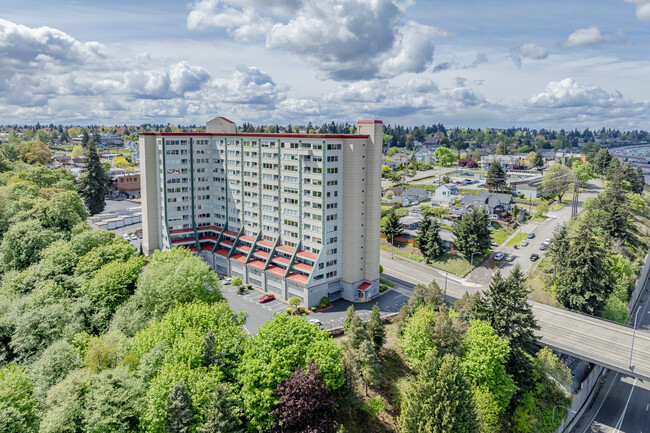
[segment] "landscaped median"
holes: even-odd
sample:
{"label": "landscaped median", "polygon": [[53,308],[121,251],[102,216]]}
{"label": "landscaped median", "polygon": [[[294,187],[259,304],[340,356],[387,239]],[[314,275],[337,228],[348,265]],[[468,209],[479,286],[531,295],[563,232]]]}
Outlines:
{"label": "landscaped median", "polygon": [[515,244],[519,244],[522,241],[527,238],[528,234],[524,232],[520,232],[510,239],[506,245],[507,246],[514,246]]}
{"label": "landscaped median", "polygon": [[[472,269],[470,261],[462,256],[446,251],[433,261],[429,261],[428,265],[437,269],[451,273],[462,277],[468,274]],[[396,243],[394,247],[389,244],[382,244],[380,248],[386,251],[391,251],[396,255],[410,259],[419,262],[424,262],[424,258],[421,254],[418,249],[411,245]],[[474,254],[473,267],[476,267],[489,253],[487,254]]]}

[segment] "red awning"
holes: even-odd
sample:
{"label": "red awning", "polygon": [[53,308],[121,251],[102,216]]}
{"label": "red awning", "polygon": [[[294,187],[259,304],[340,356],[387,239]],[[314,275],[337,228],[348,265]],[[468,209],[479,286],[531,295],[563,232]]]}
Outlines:
{"label": "red awning", "polygon": [[371,285],[371,283],[367,282],[365,282],[358,286],[358,290],[364,291],[370,287]]}

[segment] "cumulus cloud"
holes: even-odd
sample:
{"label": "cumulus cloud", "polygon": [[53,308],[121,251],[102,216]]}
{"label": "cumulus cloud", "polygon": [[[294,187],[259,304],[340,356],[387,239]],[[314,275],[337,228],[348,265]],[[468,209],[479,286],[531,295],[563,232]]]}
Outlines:
{"label": "cumulus cloud", "polygon": [[519,67],[521,67],[523,57],[524,58],[539,60],[545,59],[549,56],[549,51],[544,47],[534,43],[526,43],[515,47],[510,50],[510,55],[514,63]]}
{"label": "cumulus cloud", "polygon": [[446,35],[443,31],[413,21],[403,22],[404,13],[410,2],[399,2],[392,0],[350,0],[343,2],[336,0],[281,0],[270,2],[259,0],[201,0],[193,5],[187,20],[187,27],[193,30],[201,30],[209,28],[224,28],[237,41],[264,40],[267,47],[295,54],[308,60],[329,77],[338,80],[350,80],[365,79],[381,76],[393,76],[408,72],[422,72],[432,61],[434,48],[432,39]]}
{"label": "cumulus cloud", "polygon": [[470,63],[464,66],[463,69],[473,69],[477,67],[482,64],[490,62],[489,61],[489,59],[485,53],[477,53],[477,54],[474,60]]}
{"label": "cumulus cloud", "polygon": [[597,106],[611,106],[620,105],[623,100],[623,96],[619,91],[609,92],[595,85],[581,85],[572,78],[567,78],[560,81],[549,82],[546,89],[530,99],[531,104],[538,107],[555,108]]}
{"label": "cumulus cloud", "polygon": [[622,30],[618,30],[613,34],[603,34],[598,27],[594,26],[578,29],[568,36],[566,40],[562,41],[559,45],[565,48],[596,47],[606,43],[623,43],[626,39],[626,33]]}
{"label": "cumulus cloud", "polygon": [[624,0],[628,3],[631,3],[635,5],[635,14],[638,20],[646,22],[650,22],[650,0]]}

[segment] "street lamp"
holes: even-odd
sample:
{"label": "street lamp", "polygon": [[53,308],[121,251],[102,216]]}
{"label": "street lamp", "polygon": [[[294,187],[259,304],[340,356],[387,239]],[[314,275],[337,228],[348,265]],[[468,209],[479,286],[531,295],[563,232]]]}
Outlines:
{"label": "street lamp", "polygon": [[555,409],[558,407],[561,407],[567,410],[568,411],[573,412],[575,415],[577,412],[564,406],[560,405],[557,405],[553,407],[552,422],[553,424],[554,422]]}
{"label": "street lamp", "polygon": [[633,350],[635,335],[636,328],[638,315],[640,308],[637,308],[637,313],[636,311],[633,329],[633,335],[630,353],[629,368],[632,369],[632,360]]}
{"label": "street lamp", "polygon": [[391,259],[394,259],[394,234],[395,233],[391,234]]}
{"label": "street lamp", "polygon": [[471,260],[470,267],[473,268],[473,257],[475,254],[479,254],[481,252],[474,252],[472,253],[471,254]]}

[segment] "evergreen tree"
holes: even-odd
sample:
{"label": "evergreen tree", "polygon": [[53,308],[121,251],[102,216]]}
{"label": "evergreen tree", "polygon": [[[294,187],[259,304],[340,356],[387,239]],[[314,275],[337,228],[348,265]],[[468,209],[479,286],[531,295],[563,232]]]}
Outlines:
{"label": "evergreen tree", "polygon": [[608,184],[599,201],[603,212],[598,213],[599,217],[597,219],[596,224],[603,228],[608,235],[614,238],[624,239],[627,238],[630,227],[630,221],[629,200],[626,194],[624,182],[620,173],[615,173],[612,179]]}
{"label": "evergreen tree", "polygon": [[458,357],[451,355],[446,355],[440,360],[434,352],[427,354],[426,359],[415,380],[402,398],[401,414],[398,421],[400,433],[479,433],[478,419],[472,391],[469,382],[464,375]]}
{"label": "evergreen tree", "polygon": [[343,326],[344,334],[347,335],[349,331],[349,327],[352,320],[355,315],[356,315],[354,305],[351,305],[347,308],[346,313],[346,317],[345,315]]}
{"label": "evergreen tree", "polygon": [[368,386],[377,386],[381,381],[381,368],[377,354],[369,338],[363,340],[356,352],[356,359],[358,363],[361,378],[365,386],[365,392],[367,396]]}
{"label": "evergreen tree", "polygon": [[90,137],[86,128],[84,128],[82,132],[82,146],[83,148],[87,148],[90,141]]}
{"label": "evergreen tree", "polygon": [[428,231],[426,237],[426,241],[425,248],[427,252],[427,257],[430,261],[434,259],[441,255],[443,251],[442,240],[440,236],[440,223],[436,220],[432,220],[428,228]]}
{"label": "evergreen tree", "polygon": [[466,213],[461,220],[455,221],[452,229],[456,239],[455,243],[457,248],[468,260],[473,252],[482,252],[489,247],[491,240],[491,233],[489,229],[489,221],[483,206]]}
{"label": "evergreen tree", "polygon": [[204,366],[216,365],[220,367],[223,365],[223,359],[224,355],[223,351],[217,352],[217,348],[216,337],[213,331],[211,330],[204,336],[203,345],[204,354],[203,363]]}
{"label": "evergreen tree", "polygon": [[344,334],[347,338],[348,346],[355,350],[359,349],[362,342],[366,340],[370,340],[370,337],[364,326],[362,319],[360,318],[358,314],[353,314],[346,330],[344,327]]}
{"label": "evergreen tree", "polygon": [[565,223],[556,229],[547,250],[548,251],[548,255],[554,265],[554,273],[558,272],[557,271],[558,264],[565,264],[570,248],[570,242],[569,232]]}
{"label": "evergreen tree", "polygon": [[422,254],[427,260],[429,256],[427,247],[429,242],[428,241],[429,231],[432,221],[428,217],[424,217],[419,223],[418,228],[416,235],[414,239],[415,243]]}
{"label": "evergreen tree", "polygon": [[518,264],[504,281],[499,271],[496,272],[488,289],[478,301],[476,307],[475,314],[478,319],[487,321],[494,329],[496,334],[509,340],[511,348],[506,366],[506,372],[516,379],[518,387],[522,393],[530,389],[534,385],[533,372],[533,364],[528,356],[535,353],[538,339],[533,332],[540,329],[535,319],[531,306],[528,302],[528,290],[525,284],[525,278],[520,268]]}
{"label": "evergreen tree", "polygon": [[428,306],[437,307],[441,305],[445,305],[444,293],[435,280],[432,280],[428,285],[418,284],[415,286],[412,294],[408,301],[408,305],[413,311],[424,306]]}
{"label": "evergreen tree", "polygon": [[403,234],[403,228],[400,222],[400,218],[399,217],[394,210],[388,214],[384,223],[382,226],[381,231],[386,238],[389,242],[394,243],[394,238],[401,237]]}
{"label": "evergreen tree", "polygon": [[442,356],[449,354],[460,356],[462,351],[462,344],[464,332],[464,327],[459,321],[452,319],[445,305],[440,305],[436,314],[433,325],[429,329],[432,341],[437,349],[439,355]]}
{"label": "evergreen tree", "polygon": [[84,203],[90,214],[93,215],[102,212],[105,207],[105,197],[109,191],[109,178],[100,161],[96,146],[94,142],[90,142],[86,154],[86,165],[80,179],[80,195],[84,198]]}
{"label": "evergreen tree", "polygon": [[535,168],[540,168],[544,165],[544,161],[542,156],[540,152],[536,152],[534,159],[533,157],[532,166]]}
{"label": "evergreen tree", "polygon": [[607,149],[600,149],[594,156],[592,164],[593,164],[595,173],[599,175],[605,175],[612,159],[612,157]]}
{"label": "evergreen tree", "polygon": [[[333,393],[327,389],[315,362],[310,359],[306,369],[298,368],[291,376],[278,386],[277,394],[280,398],[275,408],[270,414],[280,422],[272,429],[273,433],[329,433],[333,431],[335,423],[334,409],[335,399]],[[214,432],[229,432],[222,430],[210,430]]]}
{"label": "evergreen tree", "polygon": [[226,389],[222,384],[218,384],[215,388],[214,392],[210,395],[210,402],[206,409],[203,423],[196,428],[196,433],[212,433],[216,432],[223,433],[242,433],[243,429],[240,426],[240,421],[238,417],[238,411],[233,401],[228,396]]}
{"label": "evergreen tree", "polygon": [[643,194],[645,185],[645,176],[641,167],[642,166],[638,166],[635,175],[634,180],[632,183],[632,191],[635,193],[639,194]]}
{"label": "evergreen tree", "polygon": [[597,314],[601,312],[612,289],[608,275],[607,266],[605,262],[606,253],[593,233],[589,220],[586,218],[581,221],[575,236],[573,237],[566,260],[559,269],[555,284],[558,301],[565,307],[590,314]]}
{"label": "evergreen tree", "polygon": [[369,319],[367,323],[367,330],[372,341],[376,352],[379,353],[385,341],[386,337],[386,331],[380,315],[379,308],[377,304],[375,304],[372,309]]}
{"label": "evergreen tree", "polygon": [[487,178],[485,183],[487,187],[490,192],[500,192],[505,190],[506,184],[506,172],[502,166],[498,161],[491,164],[487,174]]}
{"label": "evergreen tree", "polygon": [[167,424],[166,429],[168,433],[189,433],[194,416],[191,406],[192,406],[191,398],[182,379],[172,388],[169,397],[169,402],[167,406]]}

